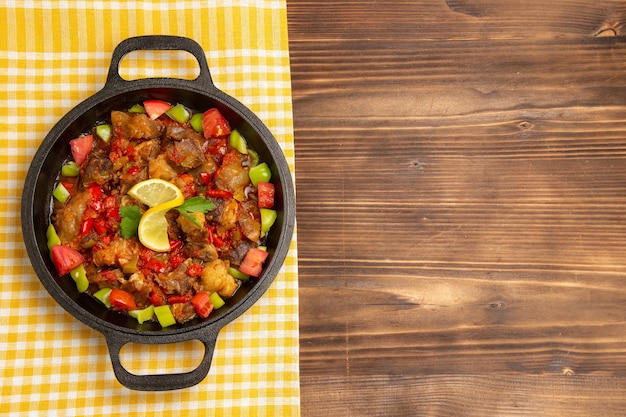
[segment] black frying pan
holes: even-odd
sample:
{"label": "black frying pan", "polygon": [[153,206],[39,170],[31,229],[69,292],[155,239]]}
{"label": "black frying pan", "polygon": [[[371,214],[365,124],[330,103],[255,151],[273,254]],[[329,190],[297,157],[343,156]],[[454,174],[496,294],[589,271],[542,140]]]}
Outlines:
{"label": "black frying pan", "polygon": [[[221,328],[248,310],[266,291],[279,271],[287,255],[295,224],[295,195],[291,174],[282,150],[269,130],[251,111],[235,99],[216,88],[212,81],[204,53],[199,44],[188,38],[169,36],[146,36],[127,39],[119,44],[113,53],[106,82],[101,90],[76,106],[53,127],[37,150],[26,177],[21,208],[22,229],[27,251],[37,276],[54,299],[72,315],[90,327],[102,333],[106,339],[115,375],[122,384],[131,389],[153,391],[179,389],[197,384],[208,374],[218,334]],[[275,206],[279,216],[268,235],[267,244],[269,255],[259,279],[242,286],[226,305],[205,319],[197,319],[163,329],[156,323],[139,324],[136,320],[109,310],[85,293],[78,293],[74,283],[68,276],[60,277],[50,259],[47,244],[46,231],[51,213],[51,194],[62,164],[70,153],[69,141],[92,127],[96,121],[108,119],[111,111],[126,108],[149,99],[159,99],[174,103],[181,103],[200,112],[216,106],[234,128],[238,129],[265,162],[272,168],[272,181],[276,185]],[[146,375],[135,375],[125,370],[120,361],[120,349],[127,343],[159,344],[180,342],[197,339],[203,343],[205,350],[202,361],[196,369],[185,373]],[[200,72],[197,79],[151,78],[128,81],[119,76],[120,61],[126,54],[140,50],[178,50],[190,52],[198,61]]]}

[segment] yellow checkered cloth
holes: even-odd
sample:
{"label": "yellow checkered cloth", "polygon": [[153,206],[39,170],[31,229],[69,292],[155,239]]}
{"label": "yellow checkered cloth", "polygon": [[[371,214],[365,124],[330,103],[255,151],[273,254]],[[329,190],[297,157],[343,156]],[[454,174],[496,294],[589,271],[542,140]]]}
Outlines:
{"label": "yellow checkered cloth", "polygon": [[[251,309],[220,331],[209,375],[198,385],[185,389],[162,392],[140,392],[127,389],[115,379],[104,337],[67,313],[47,292],[34,273],[24,247],[19,216],[22,189],[30,161],[46,134],[70,109],[103,87],[113,49],[120,41],[133,36],[156,34],[178,35],[195,39],[205,51],[215,86],[238,99],[261,118],[277,138],[294,173],[293,124],[285,0],[176,0],[113,1],[101,0],[0,0],[0,230],[0,391],[0,415],[97,416],[161,415],[296,416],[300,414],[299,386],[297,252],[295,235],[285,265],[266,294]],[[142,374],[191,371],[202,359],[202,344],[196,341],[169,345],[126,345],[122,350],[122,361],[129,371]],[[197,61],[186,52],[144,51],[130,53],[119,67],[123,78],[156,77],[194,78],[197,73]]]}

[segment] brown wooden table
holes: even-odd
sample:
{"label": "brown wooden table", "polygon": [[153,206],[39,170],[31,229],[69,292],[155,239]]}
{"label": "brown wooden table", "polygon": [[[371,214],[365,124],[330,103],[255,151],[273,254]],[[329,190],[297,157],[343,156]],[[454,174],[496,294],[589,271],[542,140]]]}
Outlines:
{"label": "brown wooden table", "polygon": [[300,277],[302,416],[626,416],[626,34],[626,5],[623,1],[467,0],[288,0],[288,15],[293,84]]}

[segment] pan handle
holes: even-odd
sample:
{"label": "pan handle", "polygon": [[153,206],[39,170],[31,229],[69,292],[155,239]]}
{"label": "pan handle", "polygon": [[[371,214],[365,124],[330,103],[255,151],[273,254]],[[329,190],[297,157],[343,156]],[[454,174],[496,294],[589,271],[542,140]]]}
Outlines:
{"label": "pan handle", "polygon": [[[115,376],[122,385],[132,390],[143,391],[165,391],[181,389],[193,386],[201,382],[208,374],[216,344],[218,333],[209,331],[193,332],[187,336],[175,335],[169,340],[164,340],[160,337],[152,338],[143,336],[137,337],[127,334],[116,332],[104,334],[107,344]],[[189,340],[200,340],[204,346],[204,355],[201,362],[196,368],[189,372],[141,375],[133,374],[124,368],[120,359],[120,352],[123,346],[128,343],[170,343],[183,342]]]}
{"label": "pan handle", "polygon": [[200,71],[197,78],[188,82],[199,83],[209,86],[213,86],[213,84],[204,51],[200,45],[195,41],[189,38],[177,36],[163,35],[148,35],[128,38],[117,45],[113,52],[106,82],[107,88],[124,88],[130,81],[125,80],[120,76],[119,71],[120,63],[124,56],[133,51],[150,50],[180,50],[188,52],[194,56],[198,63]]}

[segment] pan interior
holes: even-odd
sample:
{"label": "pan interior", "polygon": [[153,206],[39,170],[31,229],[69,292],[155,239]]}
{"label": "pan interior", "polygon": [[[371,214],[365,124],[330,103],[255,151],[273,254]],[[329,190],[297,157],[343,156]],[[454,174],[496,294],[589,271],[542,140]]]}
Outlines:
{"label": "pan interior", "polygon": [[[221,96],[174,88],[161,87],[129,91],[99,100],[94,96],[79,105],[60,120],[44,140],[34,159],[26,180],[24,201],[22,210],[26,245],[34,267],[41,281],[55,299],[65,308],[87,324],[93,324],[92,319],[96,318],[114,326],[135,331],[159,332],[193,328],[217,321],[225,315],[233,313],[237,315],[248,309],[269,286],[280,268],[290,242],[295,215],[291,209],[294,204],[291,188],[291,177],[283,154],[272,135],[249,110],[236,101],[227,103]],[[109,310],[88,294],[79,294],[70,276],[59,277],[49,257],[45,231],[50,221],[52,201],[52,190],[63,162],[70,156],[69,141],[90,129],[96,122],[107,120],[112,110],[123,110],[149,99],[160,99],[173,103],[181,103],[196,111],[202,111],[215,107],[224,115],[234,129],[238,129],[248,143],[271,168],[273,181],[276,187],[275,204],[278,217],[267,238],[268,257],[264,271],[258,281],[252,280],[242,286],[223,308],[216,310],[206,319],[196,319],[164,329],[156,323],[139,324],[136,320]]]}

